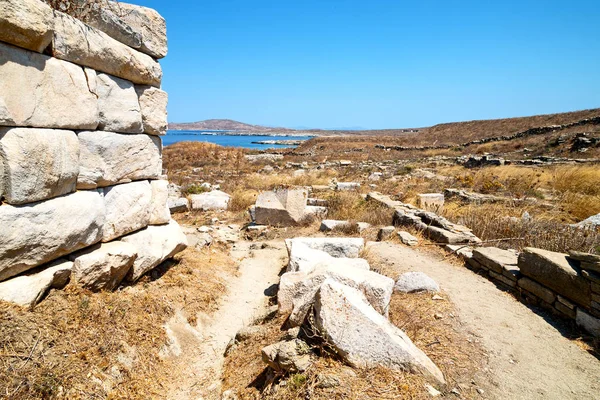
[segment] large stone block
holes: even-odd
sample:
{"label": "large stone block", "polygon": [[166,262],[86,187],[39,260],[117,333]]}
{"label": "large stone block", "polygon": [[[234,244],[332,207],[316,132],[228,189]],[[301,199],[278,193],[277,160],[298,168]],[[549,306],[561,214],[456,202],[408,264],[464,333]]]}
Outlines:
{"label": "large stone block", "polygon": [[53,30],[53,11],[48,5],[41,1],[37,0],[0,0],[0,41],[41,53],[48,47],[52,40]]}
{"label": "large stone block", "polygon": [[120,134],[111,132],[95,131],[85,131],[77,133],[80,145],[80,170],[77,185],[77,189],[90,189],[124,183],[135,180],[150,179],[157,179],[162,171],[162,162],[161,158],[162,148],[160,138],[143,134]]}
{"label": "large stone block", "polygon": [[72,252],[99,242],[102,238],[102,232],[105,221],[105,208],[103,199],[101,194],[95,191],[86,191],[73,193],[68,195],[24,206],[16,206],[6,205],[0,206],[0,281],[4,280]]}
{"label": "large stone block", "polygon": [[145,229],[122,238],[121,241],[135,245],[138,256],[134,263],[133,267],[126,278],[131,281],[136,281],[143,275],[177,253],[184,250],[187,246],[187,238],[176,221],[172,220],[167,225],[151,226]]}
{"label": "large stone block", "polygon": [[256,223],[260,225],[268,225],[291,226],[299,224],[305,216],[305,212],[308,196],[307,190],[303,189],[283,189],[281,190],[271,191],[260,193],[255,204],[255,213]]}
{"label": "large stone block", "polygon": [[326,336],[327,342],[335,347],[339,355],[353,366],[367,368],[379,365],[398,370],[408,370],[412,372],[420,373],[435,380],[439,384],[444,384],[445,380],[441,371],[410,339],[404,332],[392,324],[371,306],[362,292],[338,282],[328,279],[321,286],[316,297],[315,306],[315,321],[318,328]]}
{"label": "large stone block", "polygon": [[73,129],[95,129],[98,124],[98,107],[96,95],[91,93],[86,77],[82,68],[74,64],[5,44],[0,42],[0,125],[9,126],[18,126]]}
{"label": "large stone block", "polygon": [[143,133],[142,116],[137,94],[134,87],[133,83],[126,80],[102,73],[98,73],[96,83],[96,92],[98,96],[98,100],[99,122],[98,129],[108,131],[127,133]]}
{"label": "large stone block", "polygon": [[166,22],[164,18],[156,11],[152,9],[132,4],[124,3],[119,2],[117,6],[121,10],[120,15],[122,19],[136,31],[141,33],[141,42],[140,51],[158,59],[165,57],[168,50],[167,45]]}
{"label": "large stone block", "polygon": [[30,128],[0,128],[0,172],[0,195],[8,204],[19,204],[30,203],[74,192],[79,169],[79,143],[73,131]]}
{"label": "large stone block", "polygon": [[169,223],[171,216],[168,204],[168,186],[169,184],[167,180],[156,180],[150,182],[152,190],[152,195],[150,207],[150,218],[149,225],[159,225]]}
{"label": "large stone block", "polygon": [[107,242],[135,231],[145,228],[149,224],[150,218],[150,207],[152,195],[151,184],[147,181],[140,181],[108,187],[103,189],[106,212],[106,219],[104,224],[102,241]]}
{"label": "large stone block", "polygon": [[145,85],[135,86],[136,93],[137,93],[142,116],[144,133],[155,135],[165,135],[168,127],[167,118],[167,112],[168,94],[160,89],[150,86]]}
{"label": "large stone block", "polygon": [[518,265],[522,274],[538,282],[559,294],[585,307],[589,307],[591,302],[591,293],[590,284],[581,273],[581,271],[575,263],[572,264],[566,254],[559,253],[533,248],[525,248],[518,258]]}
{"label": "large stone block", "polygon": [[316,268],[316,266],[320,264],[335,265],[348,268],[357,268],[366,270],[370,270],[369,264],[366,260],[361,258],[333,257],[325,251],[317,250],[311,248],[301,242],[296,242],[293,246],[290,253],[288,266],[287,267],[286,272],[310,272]]}
{"label": "large stone block", "polygon": [[334,257],[338,257],[357,258],[362,250],[364,249],[364,239],[360,238],[333,237],[317,238],[311,238],[307,237],[303,238],[286,239],[285,242],[289,255],[291,255],[292,250],[296,243],[300,243],[307,246],[312,249],[323,251]]}
{"label": "large stone block", "polygon": [[79,286],[94,291],[109,290],[114,290],[125,277],[133,265],[137,255],[135,246],[117,240],[116,242],[106,243],[96,245],[73,254],[69,258],[74,262],[72,272],[71,279]]}
{"label": "large stone block", "polygon": [[121,18],[123,13],[120,6],[123,3],[107,2],[100,7],[92,7],[86,16],[85,20],[86,24],[98,29],[114,39],[135,49],[140,49],[142,41],[142,34]]}
{"label": "large stone block", "polygon": [[9,302],[22,306],[28,307],[32,307],[43,299],[47,292],[52,288],[61,289],[67,284],[70,276],[73,263],[63,259],[60,259],[29,274],[18,276],[0,283],[0,299]]}
{"label": "large stone block", "polygon": [[498,274],[502,274],[506,271],[518,271],[518,255],[514,252],[494,247],[480,247],[473,250],[473,258],[487,268],[492,270]]}
{"label": "large stone block", "polygon": [[219,190],[215,190],[213,191],[207,192],[190,196],[191,202],[191,206],[193,210],[227,210],[231,196],[228,194]]}
{"label": "large stone block", "polygon": [[61,12],[55,11],[55,28],[52,46],[52,55],[57,58],[73,62],[79,65],[86,66],[105,73],[128,80],[137,84],[159,86],[162,78],[162,71],[158,62],[148,55],[141,53],[110,37],[101,31]]}

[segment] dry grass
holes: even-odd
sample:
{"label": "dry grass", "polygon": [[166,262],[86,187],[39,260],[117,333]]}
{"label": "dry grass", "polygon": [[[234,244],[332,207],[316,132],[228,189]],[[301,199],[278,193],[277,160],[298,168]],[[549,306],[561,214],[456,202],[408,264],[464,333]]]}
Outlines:
{"label": "dry grass", "polygon": [[157,355],[165,342],[164,323],[178,310],[182,310],[192,324],[198,312],[210,312],[215,309],[217,301],[226,290],[225,279],[235,273],[234,264],[224,252],[216,250],[199,253],[191,248],[176,256],[176,262],[163,265],[134,285],[113,293],[92,293],[69,286],[64,291],[54,291],[31,312],[5,303],[0,304],[0,398],[15,399],[123,399],[160,398],[164,393],[163,381],[176,378],[182,371],[174,370],[168,361],[163,360]]}
{"label": "dry grass", "polygon": [[365,200],[360,193],[351,191],[342,191],[340,192],[333,192],[323,197],[328,200],[328,219],[343,220],[347,220],[353,222],[366,222],[372,225],[388,225],[391,223],[393,211],[380,205]]}

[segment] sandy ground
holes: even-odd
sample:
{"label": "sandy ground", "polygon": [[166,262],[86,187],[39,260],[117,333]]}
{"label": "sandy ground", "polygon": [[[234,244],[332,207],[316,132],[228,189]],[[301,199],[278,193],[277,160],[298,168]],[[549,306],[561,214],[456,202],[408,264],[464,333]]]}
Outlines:
{"label": "sandy ground", "polygon": [[199,315],[197,326],[192,327],[180,314],[176,315],[168,322],[166,329],[171,342],[168,351],[170,357],[176,357],[179,370],[186,371],[177,382],[172,382],[168,395],[169,399],[178,400],[221,399],[220,379],[224,358],[223,354],[228,343],[242,327],[250,324],[256,316],[264,312],[268,307],[268,295],[270,289],[279,282],[279,273],[288,256],[283,241],[275,242],[266,242],[266,248],[250,249],[253,243],[241,241],[235,244],[232,250],[232,256],[240,261],[238,277],[230,281],[229,292],[223,299],[218,311],[209,317]]}
{"label": "sandy ground", "polygon": [[489,353],[489,376],[491,380],[483,397],[495,399],[600,399],[600,361],[563,336],[553,325],[508,294],[501,291],[488,280],[463,267],[446,262],[437,257],[419,252],[399,244],[384,242],[370,244],[370,255],[377,257],[383,262],[397,269],[399,273],[414,271],[424,272],[437,281],[458,309],[459,317],[468,330],[478,337]]}

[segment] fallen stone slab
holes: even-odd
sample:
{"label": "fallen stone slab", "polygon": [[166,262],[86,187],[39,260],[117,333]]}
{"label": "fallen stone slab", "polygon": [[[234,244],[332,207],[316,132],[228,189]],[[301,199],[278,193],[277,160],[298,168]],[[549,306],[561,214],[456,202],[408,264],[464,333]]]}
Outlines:
{"label": "fallen stone slab", "polygon": [[93,189],[99,187],[105,187],[137,180],[152,179],[158,179],[162,171],[162,162],[161,157],[162,149],[160,138],[141,134],[121,134],[112,132],[94,131],[83,131],[78,133],[80,148],[80,170],[77,185],[77,189]]}
{"label": "fallen stone slab", "polygon": [[447,244],[460,244],[477,243],[481,241],[472,235],[461,233],[457,233],[446,230],[445,229],[433,226],[427,226],[424,232],[427,237],[434,241],[438,243]]}
{"label": "fallen stone slab", "polygon": [[156,10],[149,8],[133,4],[111,1],[109,4],[116,6],[120,11],[120,18],[134,30],[141,33],[141,42],[140,51],[157,59],[164,58],[167,54],[168,48],[167,44],[166,21]]}
{"label": "fallen stone slab", "polygon": [[227,210],[231,196],[228,194],[219,190],[214,190],[214,191],[191,195],[190,197],[191,201],[191,208],[194,210]]}
{"label": "fallen stone slab", "polygon": [[58,260],[38,270],[26,275],[21,275],[0,283],[0,300],[13,303],[25,307],[32,307],[39,303],[51,288],[61,289],[68,283],[73,263],[66,260]]}
{"label": "fallen stone slab", "polygon": [[144,131],[139,100],[133,84],[126,80],[103,73],[98,73],[96,79],[96,93],[98,97],[99,121],[98,129],[101,130],[122,133],[143,133]]}
{"label": "fallen stone slab", "polygon": [[361,232],[370,227],[370,224],[363,222],[358,222],[354,223],[349,221],[337,220],[323,220],[320,227],[320,231],[327,232],[337,230],[352,230],[356,229],[356,231]]}
{"label": "fallen stone slab", "polygon": [[393,325],[370,305],[364,294],[353,288],[332,280],[328,279],[321,286],[316,296],[315,309],[315,318],[317,327],[343,358],[353,366],[369,368],[378,365],[400,370],[408,370],[414,373],[420,373],[432,379],[439,384],[445,384],[444,376],[438,368],[419,348],[415,346],[405,333]]}
{"label": "fallen stone slab", "polygon": [[88,192],[78,192],[40,202],[19,206],[4,205],[0,207],[0,225],[2,234],[0,234],[0,282],[28,270],[100,241],[105,220],[105,208],[102,195],[94,190]]}
{"label": "fallen stone slab", "polygon": [[363,249],[365,244],[363,238],[326,237],[328,238],[302,238],[286,239],[285,243],[288,251],[288,255],[291,255],[291,250],[296,243],[301,243],[312,249],[324,251],[333,257],[340,258],[340,257],[357,258]]}
{"label": "fallen stone slab", "polygon": [[70,193],[74,191],[79,170],[79,145],[75,132],[64,130],[25,128],[0,128],[0,196],[6,202],[14,205],[30,203],[51,198]]}
{"label": "fallen stone slab", "polygon": [[416,237],[405,231],[398,231],[398,236],[401,242],[406,245],[409,246],[414,246],[418,245],[419,241],[420,240]]}
{"label": "fallen stone slab", "polygon": [[301,325],[314,302],[316,293],[323,282],[327,279],[332,279],[355,288],[364,293],[370,303],[377,312],[387,316],[394,283],[393,279],[386,277],[375,272],[356,268],[349,268],[342,266],[330,264],[319,264],[311,272],[289,272],[282,275],[279,286],[278,299],[279,313],[284,314],[290,313],[288,322],[292,327]]}
{"label": "fallen stone slab", "polygon": [[166,225],[152,226],[119,239],[123,242],[134,245],[138,255],[126,278],[128,281],[136,281],[147,272],[153,269],[169,258],[182,251],[187,247],[187,239],[180,226],[173,219]]}
{"label": "fallen stone slab", "polygon": [[190,207],[188,198],[182,197],[180,198],[168,198],[168,207],[171,213],[178,213],[185,212],[189,211]]}
{"label": "fallen stone slab", "polygon": [[379,231],[377,237],[377,241],[384,241],[392,237],[394,232],[395,232],[395,227],[393,226],[388,226],[386,227],[381,227]]}
{"label": "fallen stone slab", "polygon": [[519,277],[518,256],[515,252],[509,250],[505,250],[494,247],[478,247],[473,250],[473,258],[485,267],[499,274],[502,274],[509,278],[516,281]]}
{"label": "fallen stone slab", "polygon": [[319,219],[325,218],[327,216],[328,210],[326,207],[320,206],[306,206],[305,210],[305,214],[303,218],[311,217]]}
{"label": "fallen stone slab", "polygon": [[367,201],[371,201],[376,203],[387,208],[394,209],[398,207],[403,205],[403,203],[399,201],[394,201],[388,196],[382,194],[378,192],[371,192],[367,194]]}
{"label": "fallen stone slab", "polygon": [[555,292],[584,307],[589,307],[591,302],[590,284],[582,274],[578,266],[568,258],[566,254],[559,253],[533,248],[525,248],[518,258],[518,265],[522,274],[543,285],[551,289]]}
{"label": "fallen stone slab", "polygon": [[313,249],[301,242],[299,242],[294,244],[291,250],[288,264],[286,272],[311,272],[317,265],[336,265],[342,267],[353,268],[357,268],[366,270],[370,270],[370,266],[366,260],[359,258],[349,258],[345,257],[337,258],[332,256],[324,251]]}
{"label": "fallen stone slab", "polygon": [[159,87],[162,79],[162,71],[160,65],[151,57],[127,46],[117,41],[101,31],[59,11],[54,11],[54,34],[52,46],[52,56],[62,60],[68,61],[139,84],[148,85]]}
{"label": "fallen stone slab", "polygon": [[90,90],[86,76],[82,68],[74,64],[5,44],[0,42],[0,112],[0,125],[45,128],[76,129],[95,129],[98,125],[98,108],[96,96]]}
{"label": "fallen stone slab", "polygon": [[150,219],[150,208],[152,197],[152,189],[149,181],[140,181],[108,187],[103,189],[106,214],[106,219],[104,225],[102,242],[108,242],[132,232],[142,229],[149,225]]}
{"label": "fallen stone slab", "polygon": [[337,182],[336,185],[336,190],[341,191],[351,191],[360,189],[361,185],[357,182]]}
{"label": "fallen stone slab", "polygon": [[155,180],[150,182],[152,193],[150,205],[150,214],[149,225],[159,225],[168,223],[171,219],[171,214],[168,205],[168,180]]}
{"label": "fallen stone slab", "polygon": [[168,94],[160,89],[150,86],[145,86],[139,85],[134,88],[138,96],[138,97],[142,118],[144,133],[151,135],[166,135],[168,126],[167,119],[167,112]]}
{"label": "fallen stone slab", "polygon": [[79,286],[92,291],[100,291],[104,290],[109,291],[116,289],[132,267],[137,256],[136,249],[133,245],[126,243],[117,241],[115,242],[105,243],[96,245],[68,256],[73,263],[71,279]]}
{"label": "fallen stone slab", "polygon": [[574,224],[575,227],[586,228],[594,228],[600,226],[600,213],[595,215],[591,216],[584,220],[576,224]]}
{"label": "fallen stone slab", "polygon": [[255,213],[256,223],[260,225],[291,226],[298,225],[305,218],[306,206],[308,194],[306,189],[284,189],[280,190],[270,191],[260,193],[256,201],[255,208]]}
{"label": "fallen stone slab", "polygon": [[596,272],[600,272],[600,256],[598,255],[587,253],[570,250],[569,253],[569,258],[580,262],[580,268],[584,270]]}
{"label": "fallen stone slab", "polygon": [[288,341],[283,341],[264,347],[261,351],[262,360],[275,371],[280,373],[284,372],[293,373],[298,373],[306,371],[313,363],[312,352],[309,345],[300,339],[296,338]]}
{"label": "fallen stone slab", "polygon": [[410,293],[426,291],[429,292],[439,292],[441,287],[431,278],[423,272],[408,272],[401,275],[396,282],[394,288],[394,292]]}
{"label": "fallen stone slab", "polygon": [[41,1],[35,0],[3,0],[0,9],[0,41],[33,51],[40,53],[44,51],[51,43],[53,35],[53,11],[48,5]]}

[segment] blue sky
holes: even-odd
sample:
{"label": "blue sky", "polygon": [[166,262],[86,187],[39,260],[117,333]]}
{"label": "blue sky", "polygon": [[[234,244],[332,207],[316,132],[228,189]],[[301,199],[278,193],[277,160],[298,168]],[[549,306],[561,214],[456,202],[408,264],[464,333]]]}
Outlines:
{"label": "blue sky", "polygon": [[167,19],[169,55],[161,61],[164,72],[163,88],[170,94],[169,122],[187,122],[215,118],[228,118],[250,123],[275,126],[332,128],[341,127],[390,128],[426,126],[442,122],[530,115],[600,107],[600,0],[545,1],[507,0],[490,2],[465,0],[359,1],[324,0],[270,1],[257,0],[185,1],[139,0],[134,3],[157,9]]}

